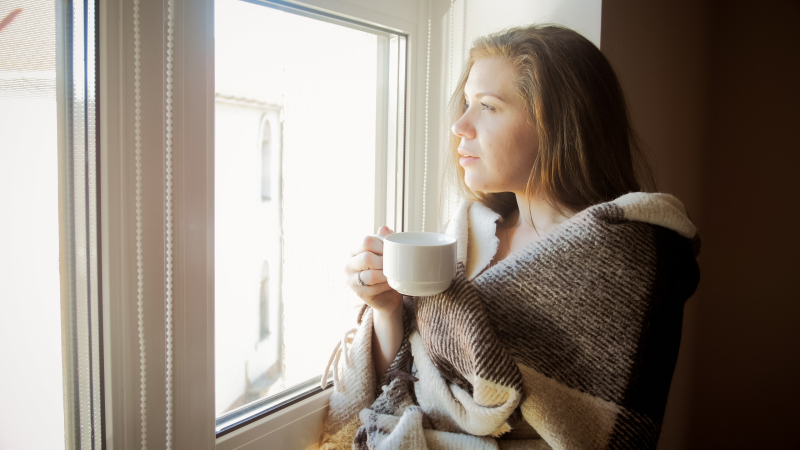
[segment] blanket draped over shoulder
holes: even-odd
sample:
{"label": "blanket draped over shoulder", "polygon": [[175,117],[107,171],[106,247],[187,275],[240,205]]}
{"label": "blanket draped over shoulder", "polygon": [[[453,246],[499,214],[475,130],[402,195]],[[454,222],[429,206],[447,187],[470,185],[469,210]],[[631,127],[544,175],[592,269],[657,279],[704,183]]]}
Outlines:
{"label": "blanket draped over shoulder", "polygon": [[700,277],[696,261],[700,240],[680,201],[665,193],[631,193],[610,202],[590,207],[571,217],[548,235],[490,267],[498,245],[495,226],[501,216],[480,203],[462,200],[444,232],[457,238],[457,275],[446,292],[430,297],[404,297],[404,337],[398,354],[381,380],[376,380],[372,358],[372,310],[364,305],[356,327],[335,350],[334,390],[320,443],[322,449],[593,449],[610,448],[655,449],[679,349],[684,302],[694,293]]}

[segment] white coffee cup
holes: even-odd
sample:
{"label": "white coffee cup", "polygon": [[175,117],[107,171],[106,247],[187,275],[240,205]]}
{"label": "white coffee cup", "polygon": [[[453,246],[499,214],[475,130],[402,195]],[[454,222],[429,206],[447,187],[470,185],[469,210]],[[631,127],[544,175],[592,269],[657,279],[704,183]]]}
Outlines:
{"label": "white coffee cup", "polygon": [[387,279],[389,286],[402,294],[413,296],[430,296],[443,292],[449,287],[456,272],[456,260],[457,238],[445,234],[430,232],[398,232],[386,236],[374,235],[383,241],[383,272]]}

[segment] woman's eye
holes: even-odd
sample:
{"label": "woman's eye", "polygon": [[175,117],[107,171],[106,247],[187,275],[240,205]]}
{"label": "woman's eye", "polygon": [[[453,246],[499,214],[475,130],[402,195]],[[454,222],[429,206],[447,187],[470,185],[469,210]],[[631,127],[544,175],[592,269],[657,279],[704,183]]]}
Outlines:
{"label": "woman's eye", "polygon": [[[483,111],[484,110],[495,111],[495,108],[489,105],[481,103]],[[469,102],[466,102],[466,100],[463,104],[463,110],[466,111],[469,107],[470,106]]]}

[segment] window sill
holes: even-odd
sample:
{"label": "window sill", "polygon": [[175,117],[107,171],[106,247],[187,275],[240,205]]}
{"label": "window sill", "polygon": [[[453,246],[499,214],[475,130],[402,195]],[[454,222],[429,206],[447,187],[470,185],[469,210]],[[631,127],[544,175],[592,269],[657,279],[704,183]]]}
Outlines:
{"label": "window sill", "polygon": [[327,414],[329,402],[333,389],[326,389],[318,394],[303,400],[279,411],[261,420],[236,430],[223,436],[216,440],[215,450],[244,450],[267,449],[306,450],[318,448],[318,440],[323,430],[324,422]]}

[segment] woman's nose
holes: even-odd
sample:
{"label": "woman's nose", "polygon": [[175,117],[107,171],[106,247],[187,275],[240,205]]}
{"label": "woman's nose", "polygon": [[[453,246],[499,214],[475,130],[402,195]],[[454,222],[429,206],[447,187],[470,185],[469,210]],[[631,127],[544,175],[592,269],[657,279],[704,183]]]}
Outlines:
{"label": "woman's nose", "polygon": [[468,113],[464,113],[451,127],[451,132],[455,135],[462,138],[469,139],[473,139],[475,136],[475,130],[472,124],[469,119]]}

